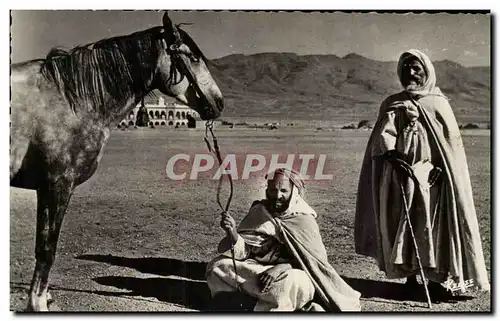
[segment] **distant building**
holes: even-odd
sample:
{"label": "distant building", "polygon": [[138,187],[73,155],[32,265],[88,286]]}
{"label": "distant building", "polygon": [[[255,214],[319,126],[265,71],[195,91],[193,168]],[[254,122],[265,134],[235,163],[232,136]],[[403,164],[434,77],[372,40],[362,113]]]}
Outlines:
{"label": "distant building", "polygon": [[138,112],[143,103],[147,110],[149,116],[149,120],[148,127],[156,127],[161,126],[170,127],[187,128],[189,122],[190,128],[205,128],[205,121],[202,120],[197,112],[185,105],[181,104],[176,101],[167,101],[160,95],[156,94],[157,98],[145,98],[143,102],[140,103],[129,113],[128,117],[124,119],[119,123],[118,128],[135,126]]}

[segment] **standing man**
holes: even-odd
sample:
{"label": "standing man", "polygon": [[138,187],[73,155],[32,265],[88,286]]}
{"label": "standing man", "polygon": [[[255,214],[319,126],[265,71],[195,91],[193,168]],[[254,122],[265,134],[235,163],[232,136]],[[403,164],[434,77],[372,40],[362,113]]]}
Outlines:
{"label": "standing man", "polygon": [[355,222],[355,248],[357,253],[375,258],[380,269],[385,272],[388,278],[407,278],[407,284],[414,287],[417,283],[415,276],[420,273],[412,237],[406,217],[409,214],[425,275],[429,280],[429,291],[432,297],[447,297],[450,293],[444,285],[452,284],[464,291],[471,282],[479,290],[490,290],[483,253],[479,228],[475,210],[466,156],[460,132],[454,115],[447,99],[436,85],[436,76],[432,62],[423,52],[413,49],[402,54],[398,62],[397,73],[404,90],[387,98],[381,105],[378,117],[367,146],[359,181]]}

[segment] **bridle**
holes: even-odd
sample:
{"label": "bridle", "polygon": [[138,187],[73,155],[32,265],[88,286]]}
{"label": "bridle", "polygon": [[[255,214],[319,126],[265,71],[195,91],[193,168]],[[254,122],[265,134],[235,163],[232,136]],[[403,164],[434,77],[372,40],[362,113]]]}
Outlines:
{"label": "bridle", "polygon": [[[191,52],[187,52],[184,50],[182,50],[182,45],[188,46],[183,42],[178,29],[177,31],[178,25],[174,30],[174,37],[175,39],[173,43],[169,44],[165,41],[167,45],[165,49],[167,53],[170,57],[172,64],[170,71],[170,79],[173,79],[173,85],[178,84],[186,77],[188,80],[190,85],[194,90],[203,103],[208,103],[206,96],[197,83],[196,78],[192,71],[188,66],[190,62],[190,60],[195,54]],[[180,74],[180,78],[181,79],[177,80],[177,70]],[[201,57],[197,57],[197,59],[204,59]]]}
{"label": "bridle", "polygon": [[[178,69],[182,76],[177,83],[181,82],[184,76],[187,77],[188,81],[202,101],[203,102],[208,103],[208,99],[200,88],[196,80],[196,78],[189,67],[190,60],[194,54],[182,50],[182,45],[187,46],[182,40],[179,30],[179,25],[173,25],[167,15],[165,13],[163,20],[165,30],[167,27],[167,22],[171,26],[174,42],[169,44],[167,39],[165,36],[164,38],[166,46],[166,52],[170,55],[172,64],[170,79],[173,75],[176,80],[175,73]],[[229,212],[230,205],[232,200],[234,188],[233,180],[230,173],[221,174],[217,190],[217,202],[223,214]],[[215,152],[220,167],[222,164],[222,159],[219,147],[218,141],[213,131],[213,120],[206,121],[206,126],[204,139],[207,145],[209,152]],[[237,290],[240,291],[241,289],[239,282],[235,257],[234,242],[230,233],[228,231],[227,235],[231,244],[231,254],[233,266],[235,274],[235,281]],[[223,206],[220,198],[222,183],[225,175],[227,177],[230,184],[230,193],[225,205]],[[210,143],[208,134],[210,133],[214,145],[213,150]],[[203,57],[198,58],[203,60]]]}

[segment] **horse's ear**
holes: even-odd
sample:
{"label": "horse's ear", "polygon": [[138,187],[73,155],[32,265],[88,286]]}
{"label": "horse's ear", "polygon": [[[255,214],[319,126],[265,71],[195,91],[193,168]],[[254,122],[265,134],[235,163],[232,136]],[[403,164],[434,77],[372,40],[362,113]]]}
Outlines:
{"label": "horse's ear", "polygon": [[165,40],[167,41],[167,44],[178,44],[182,43],[182,39],[178,30],[174,23],[171,20],[168,14],[168,12],[165,12],[163,16],[163,24],[165,36]]}

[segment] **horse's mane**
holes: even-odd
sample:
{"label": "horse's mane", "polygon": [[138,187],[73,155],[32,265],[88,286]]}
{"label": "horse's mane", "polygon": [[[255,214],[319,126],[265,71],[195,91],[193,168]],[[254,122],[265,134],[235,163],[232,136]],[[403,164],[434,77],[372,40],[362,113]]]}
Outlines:
{"label": "horse's mane", "polygon": [[47,79],[51,80],[66,97],[74,110],[77,103],[83,103],[87,108],[100,110],[105,106],[108,99],[128,99],[132,93],[146,92],[145,86],[148,79],[154,71],[158,49],[155,43],[161,33],[162,27],[157,27],[124,36],[105,39],[68,50],[53,48],[48,54],[41,68],[42,73]]}
{"label": "horse's mane", "polygon": [[[67,98],[73,110],[82,102],[88,110],[105,112],[106,103],[108,99],[121,99],[126,100],[133,93],[145,93],[149,90],[145,86],[147,81],[154,71],[159,49],[156,44],[157,40],[162,36],[163,27],[155,27],[128,35],[104,39],[96,42],[66,50],[59,48],[53,48],[48,54],[41,68],[41,72],[48,80],[52,81]],[[189,34],[177,26],[183,41],[195,55],[201,58],[207,63],[207,59]],[[176,71],[173,67],[169,77],[176,77]]]}

